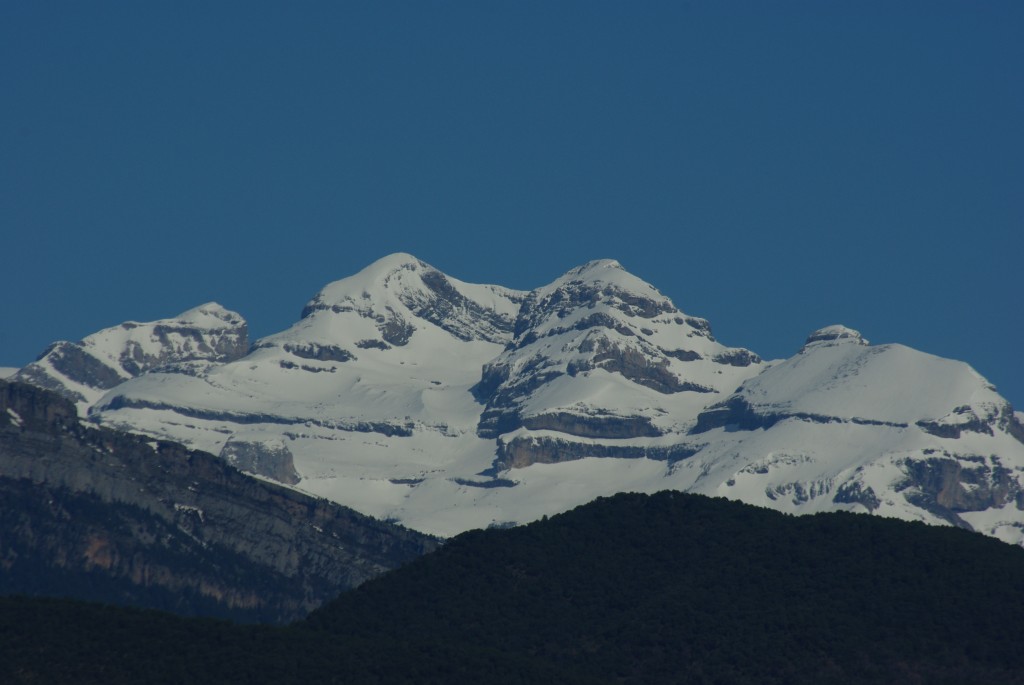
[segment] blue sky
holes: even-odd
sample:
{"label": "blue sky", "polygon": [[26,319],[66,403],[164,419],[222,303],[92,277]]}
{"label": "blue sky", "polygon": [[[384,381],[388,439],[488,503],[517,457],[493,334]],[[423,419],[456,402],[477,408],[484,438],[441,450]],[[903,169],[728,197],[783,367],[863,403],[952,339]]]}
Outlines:
{"label": "blue sky", "polygon": [[1019,407],[1024,407],[1024,372],[1021,258],[1024,246],[1024,3],[1016,2],[345,2],[3,3],[0,7],[0,241],[4,294],[0,301],[0,366],[26,364],[54,339],[74,339],[124,320],[162,318],[214,299],[246,316],[256,337],[287,327],[316,290],[390,252],[406,251],[463,280],[533,288],[590,259],[612,257],[660,289],[687,313],[707,317],[719,339],[771,358],[794,354],[809,331],[834,322],[853,326],[874,342],[895,342],[970,362]]}

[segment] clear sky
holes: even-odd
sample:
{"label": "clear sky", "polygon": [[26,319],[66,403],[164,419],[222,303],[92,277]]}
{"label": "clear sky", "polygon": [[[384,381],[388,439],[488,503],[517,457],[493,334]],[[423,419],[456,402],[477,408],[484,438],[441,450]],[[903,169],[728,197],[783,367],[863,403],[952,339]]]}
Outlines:
{"label": "clear sky", "polygon": [[1024,408],[1024,2],[675,1],[487,2],[40,2],[0,2],[0,366],[26,364],[55,339],[75,339],[124,320],[160,319],[213,299],[245,315],[256,337],[287,327],[316,290],[390,252],[408,251],[459,279],[530,289],[590,259],[610,257],[660,289],[688,314],[707,317],[718,339],[772,358],[793,355],[813,328],[844,322],[875,342],[896,342],[970,363],[1019,408]]}

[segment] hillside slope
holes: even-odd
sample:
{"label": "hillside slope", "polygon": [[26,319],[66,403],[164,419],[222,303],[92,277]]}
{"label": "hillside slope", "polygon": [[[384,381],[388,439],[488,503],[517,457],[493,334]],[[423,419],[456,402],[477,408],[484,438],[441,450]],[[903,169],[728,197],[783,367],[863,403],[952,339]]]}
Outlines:
{"label": "hillside slope", "polygon": [[188,615],[212,615],[252,621],[279,622],[294,620],[343,591],[436,547],[435,539],[363,516],[338,505],[243,475],[222,459],[178,445],[81,425],[71,401],[30,385],[0,381],[0,592],[74,597],[165,609]]}
{"label": "hillside slope", "polygon": [[983,684],[1024,682],[1024,657],[1017,638],[1024,627],[1024,550],[960,530],[840,513],[795,517],[725,500],[668,492],[649,496],[624,493],[521,528],[466,533],[435,552],[343,595],[302,622],[283,630],[188,622],[157,615],[47,602],[0,602],[0,677],[6,682],[93,682],[296,683],[699,683],[779,685]]}

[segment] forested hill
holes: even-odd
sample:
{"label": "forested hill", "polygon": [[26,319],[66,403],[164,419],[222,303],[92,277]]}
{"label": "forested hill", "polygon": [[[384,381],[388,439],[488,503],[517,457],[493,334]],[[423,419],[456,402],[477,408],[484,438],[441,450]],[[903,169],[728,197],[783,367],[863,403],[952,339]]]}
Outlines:
{"label": "forested hill", "polygon": [[796,683],[1024,683],[1024,651],[1018,647],[1024,623],[1024,550],[959,530],[849,514],[792,517],[734,502],[668,492],[651,496],[620,494],[522,528],[469,532],[437,551],[344,595],[300,623],[283,630],[202,623],[88,607],[7,602],[0,615],[0,681],[53,682],[75,672],[77,682],[249,682],[273,675],[273,682],[415,682]]}

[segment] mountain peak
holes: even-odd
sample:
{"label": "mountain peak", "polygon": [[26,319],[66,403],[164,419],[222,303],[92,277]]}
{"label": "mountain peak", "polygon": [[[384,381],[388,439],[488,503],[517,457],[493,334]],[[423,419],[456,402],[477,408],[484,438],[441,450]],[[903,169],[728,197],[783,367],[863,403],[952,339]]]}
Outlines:
{"label": "mountain peak", "polygon": [[801,352],[813,347],[833,346],[839,344],[849,344],[868,345],[869,341],[864,338],[859,331],[839,324],[835,324],[818,329],[810,334],[807,338]]}
{"label": "mountain peak", "polygon": [[591,261],[571,269],[547,285],[533,291],[533,295],[537,301],[542,301],[553,295],[560,300],[569,290],[578,293],[585,291],[589,294],[599,297],[610,296],[614,293],[626,293],[628,298],[634,295],[646,299],[652,299],[660,301],[668,301],[654,286],[626,270],[618,261],[611,259],[600,259]]}
{"label": "mountain peak", "polygon": [[217,302],[211,301],[188,310],[169,320],[178,323],[186,323],[203,326],[214,326],[225,323],[235,325],[246,323],[239,313],[229,310]]}
{"label": "mountain peak", "polygon": [[[439,272],[431,266],[408,253],[397,252],[376,260],[353,275],[328,283],[317,294],[306,306],[302,314],[303,319],[314,311],[335,307],[343,303],[347,307],[356,302],[365,301],[389,302],[396,291],[412,288],[416,289],[421,286],[420,275],[425,272]],[[402,275],[417,274],[412,279],[406,278]]]}
{"label": "mountain peak", "polygon": [[608,269],[616,269],[622,271],[626,271],[617,260],[611,259],[597,259],[578,266],[568,271],[564,276],[580,276],[592,273],[599,273]]}
{"label": "mountain peak", "polygon": [[[378,349],[394,346],[403,347],[424,322],[441,329],[463,341],[480,340],[504,345],[508,342],[523,293],[498,286],[466,283],[451,277],[410,254],[399,252],[381,258],[351,276],[327,284],[306,305],[301,314],[302,324],[298,334],[305,339],[312,333],[322,343],[336,344],[339,340],[359,335],[353,342],[360,346],[370,345]],[[314,316],[322,321],[318,324],[310,324]],[[319,327],[315,334],[309,326]]]}
{"label": "mountain peak", "polygon": [[402,252],[396,252],[387,255],[375,261],[363,269],[360,273],[369,272],[391,272],[398,269],[406,268],[410,269],[433,268],[424,262],[410,253]]}

